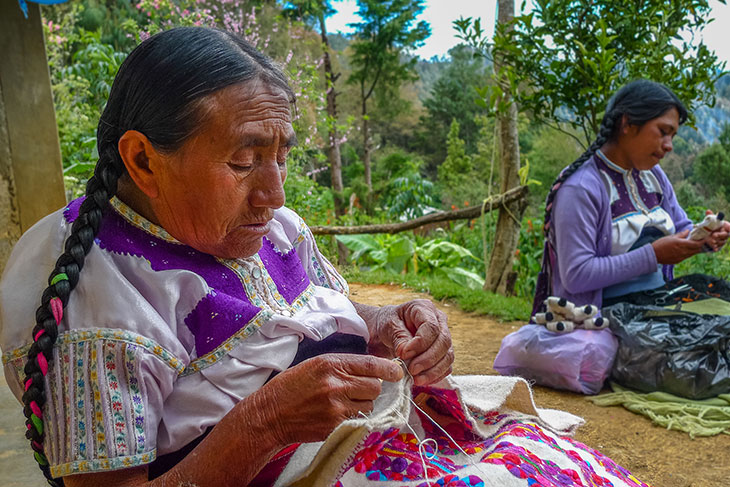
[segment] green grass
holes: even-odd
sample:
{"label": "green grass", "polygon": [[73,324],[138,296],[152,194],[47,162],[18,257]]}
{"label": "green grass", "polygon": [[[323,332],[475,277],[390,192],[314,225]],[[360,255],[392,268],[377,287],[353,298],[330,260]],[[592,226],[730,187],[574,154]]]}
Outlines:
{"label": "green grass", "polygon": [[375,271],[365,271],[355,268],[342,269],[343,275],[348,281],[366,284],[397,284],[407,287],[416,291],[429,293],[436,301],[447,300],[455,303],[464,311],[487,315],[501,321],[529,321],[531,310],[531,303],[527,299],[516,297],[508,297],[480,290],[469,289],[443,277],[428,276],[412,274],[396,274],[381,270]]}

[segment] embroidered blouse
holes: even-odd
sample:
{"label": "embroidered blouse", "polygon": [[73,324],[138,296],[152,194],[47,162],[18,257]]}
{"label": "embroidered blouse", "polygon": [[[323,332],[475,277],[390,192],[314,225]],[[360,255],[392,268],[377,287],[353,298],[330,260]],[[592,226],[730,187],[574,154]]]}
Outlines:
{"label": "embroidered blouse", "polygon": [[[620,255],[652,242],[661,237],[675,233],[675,226],[670,214],[660,205],[665,194],[654,172],[622,168],[608,159],[599,149],[596,153],[596,163],[609,196],[612,222],[611,227],[611,255]],[[603,289],[603,299],[624,295],[633,292],[660,287],[665,283],[660,264],[653,271],[626,280]]]}
{"label": "embroidered blouse", "polygon": [[[46,450],[53,476],[118,469],[150,463],[159,455],[179,450],[218,422],[235,404],[262,386],[272,374],[287,369],[292,362],[303,339],[319,341],[337,332],[369,338],[367,327],[349,300],[346,282],[318,250],[311,231],[297,214],[286,207],[277,210],[260,252],[249,258],[232,260],[219,259],[186,246],[113,197],[65,312],[45,386]],[[7,264],[0,287],[0,344],[6,379],[17,399],[22,398],[25,356],[30,345],[35,312],[49,275],[77,216],[81,198],[35,224],[17,243]]]}

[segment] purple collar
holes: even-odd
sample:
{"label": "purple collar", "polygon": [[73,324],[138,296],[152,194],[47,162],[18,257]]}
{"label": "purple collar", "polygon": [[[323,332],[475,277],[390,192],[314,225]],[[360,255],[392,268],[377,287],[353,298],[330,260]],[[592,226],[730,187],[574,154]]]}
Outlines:
{"label": "purple collar", "polygon": [[[105,212],[95,243],[103,250],[111,253],[136,257],[146,260],[154,271],[175,270],[189,270],[204,279],[210,289],[185,319],[185,323],[195,337],[196,354],[199,358],[211,352],[248,325],[263,308],[253,304],[245,289],[242,276],[235,271],[233,263],[198,251],[176,240],[162,228],[151,223],[114,196]],[[310,285],[310,281],[294,247],[284,254],[268,238],[264,237],[262,247],[257,254],[274,283],[279,293],[291,307]],[[71,201],[63,213],[66,220],[70,224],[78,217],[79,209],[85,197]]]}

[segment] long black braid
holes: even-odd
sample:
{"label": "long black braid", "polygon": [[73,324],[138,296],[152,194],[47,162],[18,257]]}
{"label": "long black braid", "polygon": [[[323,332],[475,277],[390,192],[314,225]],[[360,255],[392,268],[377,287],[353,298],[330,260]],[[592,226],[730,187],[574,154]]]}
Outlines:
{"label": "long black braid", "polygon": [[561,171],[551,187],[547,197],[544,218],[545,249],[541,274],[538,279],[538,287],[533,305],[533,314],[542,309],[543,301],[551,291],[551,267],[548,252],[551,245],[552,211],[555,197],[562,184],[599,150],[606,143],[615,139],[623,123],[640,126],[674,108],[678,111],[680,124],[684,123],[688,116],[687,109],[673,92],[663,84],[641,79],[629,83],[618,90],[609,101],[596,138],[586,151],[572,163]]}
{"label": "long black braid", "polygon": [[25,392],[22,398],[28,438],[39,466],[51,486],[63,486],[63,480],[53,478],[44,448],[45,437],[43,408],[46,403],[45,377],[48,373],[64,310],[79,279],[87,255],[91,251],[109,201],[116,193],[119,179],[127,172],[117,148],[120,137],[128,130],[137,130],[144,134],[157,150],[172,153],[194,134],[203,117],[198,103],[205,97],[225,87],[258,78],[285,91],[293,102],[293,95],[284,75],[268,58],[244,41],[230,33],[207,28],[187,27],[173,29],[151,37],[137,47],[124,62],[116,76],[97,130],[97,143],[100,156],[93,175],[86,185],[86,198],[80,206],[78,215],[64,244],[64,249],[48,278],[48,287],[43,291],[25,367]]}

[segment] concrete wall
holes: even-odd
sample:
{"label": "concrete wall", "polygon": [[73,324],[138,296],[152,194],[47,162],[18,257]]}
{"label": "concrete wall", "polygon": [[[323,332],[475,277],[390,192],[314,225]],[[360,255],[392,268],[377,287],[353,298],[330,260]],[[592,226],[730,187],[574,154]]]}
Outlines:
{"label": "concrete wall", "polygon": [[21,234],[29,228],[42,217],[66,204],[63,182],[60,150],[39,6],[33,3],[28,4],[29,18],[25,19],[16,0],[1,0],[0,5],[0,272],[4,267],[10,250]]}

